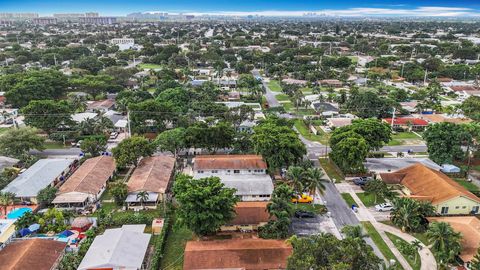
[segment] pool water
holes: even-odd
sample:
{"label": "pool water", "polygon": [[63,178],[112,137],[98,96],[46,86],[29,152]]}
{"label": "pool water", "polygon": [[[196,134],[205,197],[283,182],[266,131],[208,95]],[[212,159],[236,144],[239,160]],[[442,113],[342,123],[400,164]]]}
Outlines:
{"label": "pool water", "polygon": [[27,212],[31,212],[32,210],[30,208],[22,207],[24,208],[19,208],[14,210],[7,214],[7,219],[17,219],[21,217]]}

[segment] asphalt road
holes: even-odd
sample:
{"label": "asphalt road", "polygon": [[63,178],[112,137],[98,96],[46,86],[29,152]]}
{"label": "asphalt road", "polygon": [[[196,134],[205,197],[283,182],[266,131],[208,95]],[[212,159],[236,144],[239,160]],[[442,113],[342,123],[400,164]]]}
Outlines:
{"label": "asphalt road", "polygon": [[66,148],[64,149],[47,149],[42,151],[32,150],[31,149],[30,154],[36,155],[47,156],[79,156],[80,152],[81,154],[81,149],[79,148]]}
{"label": "asphalt road", "polygon": [[[266,90],[266,92],[264,95],[270,108],[276,107],[280,107],[282,106],[278,101],[276,98],[275,93],[272,91],[270,89],[267,83],[262,79],[262,83]],[[259,72],[259,71],[255,69],[251,71],[254,77],[262,77]]]}

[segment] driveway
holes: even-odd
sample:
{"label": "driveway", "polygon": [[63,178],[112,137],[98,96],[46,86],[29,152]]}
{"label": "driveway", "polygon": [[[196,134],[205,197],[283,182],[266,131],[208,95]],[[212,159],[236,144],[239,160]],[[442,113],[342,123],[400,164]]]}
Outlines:
{"label": "driveway", "polygon": [[319,234],[321,232],[330,233],[334,235],[341,240],[341,236],[332,219],[325,215],[316,215],[315,218],[299,218],[293,217],[292,219],[291,228],[294,234],[298,236],[306,236]]}

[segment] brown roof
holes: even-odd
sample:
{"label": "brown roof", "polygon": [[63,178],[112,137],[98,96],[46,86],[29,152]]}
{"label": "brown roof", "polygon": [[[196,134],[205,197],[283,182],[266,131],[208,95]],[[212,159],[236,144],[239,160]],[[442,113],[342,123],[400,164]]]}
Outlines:
{"label": "brown roof", "polygon": [[250,270],[281,269],[285,269],[288,257],[292,252],[292,247],[284,241],[280,240],[252,239],[233,239],[229,240],[201,241],[190,241],[186,244],[184,259],[184,270],[207,269],[223,269],[234,268]]}
{"label": "brown roof", "polygon": [[13,241],[0,251],[0,268],[3,270],[28,270],[32,269],[41,270],[48,270],[53,269],[53,267],[62,255],[66,246],[66,243],[54,240],[38,239]]}
{"label": "brown roof", "polygon": [[461,239],[462,250],[460,256],[464,262],[468,262],[472,260],[477,251],[480,246],[480,220],[475,217],[430,217],[426,218],[431,222],[445,222],[450,224],[454,230],[462,234],[462,241]]}
{"label": "brown roof", "polygon": [[87,105],[88,109],[110,109],[115,104],[115,100],[111,99],[107,99],[103,100],[95,101]]}
{"label": "brown roof", "polygon": [[194,158],[194,170],[222,169],[267,169],[267,164],[260,155],[201,155]]}
{"label": "brown roof", "polygon": [[383,182],[384,182],[387,184],[400,184],[401,180],[405,177],[405,174],[403,173],[380,173],[380,176]]}
{"label": "brown roof", "polygon": [[167,156],[154,156],[142,158],[137,167],[131,176],[127,184],[129,192],[146,191],[150,192],[165,193],[169,183],[172,174],[174,169],[175,162],[175,158]]}
{"label": "brown roof", "polygon": [[421,116],[421,118],[428,120],[430,122],[435,123],[448,122],[457,124],[466,123],[472,122],[472,120],[467,118],[458,118],[446,117],[445,115],[439,114],[426,114]]}
{"label": "brown roof", "polygon": [[381,174],[382,179],[385,177],[390,180],[397,177],[401,177],[400,183],[401,184],[410,190],[412,197],[421,198],[431,198],[432,204],[437,204],[454,198],[459,196],[463,196],[480,203],[480,198],[479,198],[443,173],[430,168],[420,163],[415,164],[399,170],[393,173],[387,173]]}
{"label": "brown roof", "polygon": [[108,180],[113,174],[115,170],[115,162],[112,156],[99,156],[93,158],[87,159],[67,180],[59,189],[59,193],[78,192],[93,194],[97,194],[104,186]]}
{"label": "brown roof", "polygon": [[450,88],[454,91],[478,91],[479,89],[480,88],[473,86],[475,85],[457,85],[455,86],[450,86]]}
{"label": "brown roof", "polygon": [[258,224],[269,221],[269,214],[266,209],[268,202],[238,202],[235,207],[236,217],[228,224],[233,225],[253,225]]}

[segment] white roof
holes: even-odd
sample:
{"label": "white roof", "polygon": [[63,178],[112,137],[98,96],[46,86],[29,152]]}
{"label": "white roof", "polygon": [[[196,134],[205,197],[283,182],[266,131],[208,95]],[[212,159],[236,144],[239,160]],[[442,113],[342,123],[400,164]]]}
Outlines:
{"label": "white roof", "polygon": [[34,164],[5,187],[2,191],[7,192],[12,192],[16,194],[16,197],[36,197],[38,192],[49,185],[66,170],[73,161],[73,159],[41,159]]}
{"label": "white roof", "polygon": [[72,115],[72,120],[78,123],[84,122],[84,121],[88,119],[92,119],[96,117],[97,115],[97,113],[93,113],[85,112],[83,113],[77,113]]}
{"label": "white roof", "polygon": [[142,264],[147,250],[151,235],[142,232],[146,225],[125,225],[121,228],[113,229],[107,229],[104,234],[96,237],[86,254],[77,270],[85,270],[95,268],[131,269],[141,269]]}
{"label": "white roof", "polygon": [[118,120],[114,125],[116,125],[114,126],[120,128],[124,128],[126,127],[128,122],[126,121],[128,120],[120,119],[122,120]]}
{"label": "white roof", "polygon": [[222,183],[228,188],[232,188],[236,189],[235,195],[241,196],[250,195],[259,195],[272,194],[274,188],[273,183],[271,177],[267,174],[242,174],[224,175],[226,174],[215,175],[195,174],[194,178],[198,179],[211,176],[215,176],[219,177]]}

